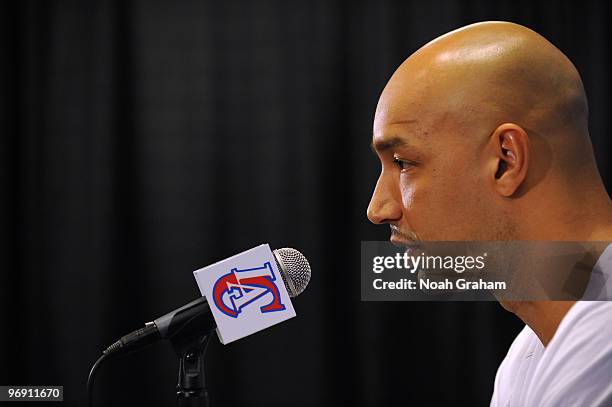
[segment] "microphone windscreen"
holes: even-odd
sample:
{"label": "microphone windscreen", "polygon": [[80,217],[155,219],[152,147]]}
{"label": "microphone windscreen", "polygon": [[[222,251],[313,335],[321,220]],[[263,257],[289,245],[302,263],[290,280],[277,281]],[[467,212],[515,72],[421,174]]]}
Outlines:
{"label": "microphone windscreen", "polygon": [[287,289],[290,297],[294,297],[302,293],[310,281],[311,273],[311,269],[307,260],[303,254],[297,250],[292,248],[281,248],[273,251],[279,271]]}

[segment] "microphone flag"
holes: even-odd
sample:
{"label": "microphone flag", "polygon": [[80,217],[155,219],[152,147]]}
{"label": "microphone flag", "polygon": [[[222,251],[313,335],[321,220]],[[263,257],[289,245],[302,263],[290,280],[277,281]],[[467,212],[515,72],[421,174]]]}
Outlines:
{"label": "microphone flag", "polygon": [[263,244],[193,272],[201,294],[206,297],[217,326],[217,332],[220,342],[224,345],[262,330],[291,318],[296,315],[289,296],[273,254],[268,244]]}

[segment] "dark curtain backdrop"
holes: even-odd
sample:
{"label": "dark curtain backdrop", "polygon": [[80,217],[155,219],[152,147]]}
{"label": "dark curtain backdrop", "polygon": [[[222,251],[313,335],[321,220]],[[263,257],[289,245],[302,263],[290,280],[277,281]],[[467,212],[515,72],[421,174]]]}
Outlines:
{"label": "dark curtain backdrop", "polygon": [[[609,162],[610,50],[610,7],[603,1],[279,1],[141,1],[22,1],[1,3],[1,165],[0,384],[63,384],[68,407],[83,401],[87,372],[100,351],[119,336],[197,297],[198,291],[191,271],[261,243],[299,248],[310,260],[314,273],[309,288],[294,301],[298,317],[264,332],[224,347],[215,339],[208,352],[207,370],[210,389],[216,406],[429,405],[488,405],[496,369],[522,324],[495,303],[361,303],[359,291],[360,240],[388,239],[388,229],[367,224],[365,212],[380,166],[369,150],[373,114],[380,91],[397,65],[424,43],[452,29],[481,20],[504,19],[526,24],[546,36],[572,59],[583,76],[591,105],[591,131],[603,177],[610,187],[612,172]],[[108,362],[100,372],[96,390],[98,402],[108,405],[173,405],[177,365],[169,344],[158,344],[144,352]]]}

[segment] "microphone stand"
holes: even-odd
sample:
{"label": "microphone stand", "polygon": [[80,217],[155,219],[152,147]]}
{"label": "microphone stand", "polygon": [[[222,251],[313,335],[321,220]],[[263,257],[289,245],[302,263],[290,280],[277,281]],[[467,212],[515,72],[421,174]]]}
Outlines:
{"label": "microphone stand", "polygon": [[[211,339],[215,334],[215,323],[204,296],[184,306],[173,315],[167,331],[167,336],[179,360],[178,382],[176,387],[177,407],[210,407],[210,401],[208,392],[206,388],[204,368],[204,361],[206,350]],[[180,322],[174,323],[175,320]],[[180,318],[176,317],[180,314]]]}
{"label": "microphone stand", "polygon": [[93,382],[98,368],[106,360],[121,353],[128,353],[161,339],[169,339],[179,360],[179,370],[177,388],[177,406],[182,407],[211,407],[208,392],[206,388],[204,370],[204,359],[207,348],[216,328],[214,318],[205,298],[201,297],[157,319],[153,322],[148,322],[145,327],[132,332],[124,336],[106,349],[93,366],[87,379],[88,406],[93,405]]}
{"label": "microphone stand", "polygon": [[177,390],[177,407],[210,407],[210,401],[208,392],[206,388],[204,366],[204,358],[212,334],[209,333],[201,336],[194,341],[188,343],[172,344],[179,359],[179,366]]}

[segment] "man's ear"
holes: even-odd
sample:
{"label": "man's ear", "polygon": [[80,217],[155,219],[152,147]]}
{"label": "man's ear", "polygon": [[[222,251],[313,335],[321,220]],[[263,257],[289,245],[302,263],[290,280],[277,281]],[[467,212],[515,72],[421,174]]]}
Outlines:
{"label": "man's ear", "polygon": [[513,123],[505,123],[496,128],[489,141],[489,147],[488,151],[492,152],[495,165],[495,171],[491,175],[493,186],[500,195],[505,197],[509,197],[516,193],[520,186],[525,180],[528,168],[529,160],[529,142],[527,133],[523,128]]}

